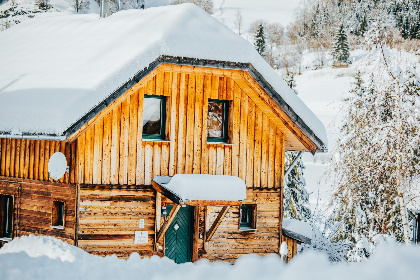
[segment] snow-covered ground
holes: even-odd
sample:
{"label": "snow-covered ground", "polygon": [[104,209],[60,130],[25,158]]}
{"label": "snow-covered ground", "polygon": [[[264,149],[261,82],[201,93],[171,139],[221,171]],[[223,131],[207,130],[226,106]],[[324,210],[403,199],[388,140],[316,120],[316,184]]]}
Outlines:
{"label": "snow-covered ground", "polygon": [[239,258],[234,265],[220,262],[211,263],[205,259],[192,263],[177,265],[171,259],[155,257],[142,259],[134,252],[128,260],[119,259],[115,256],[101,257],[91,255],[78,248],[51,237],[24,236],[13,240],[0,249],[0,280],[19,280],[23,279],[38,280],[62,280],[87,279],[91,280],[124,279],[181,279],[185,280],[210,279],[228,279],[232,280],[257,279],[286,279],[290,280],[313,279],[367,280],[378,279],[384,280],[407,279],[417,279],[420,259],[420,250],[415,246],[405,246],[393,244],[388,244],[378,248],[376,254],[366,262],[347,264],[342,263],[333,265],[329,263],[326,255],[313,252],[304,253],[295,257],[287,266],[283,263],[278,255],[270,255],[262,258],[256,255],[249,255]]}

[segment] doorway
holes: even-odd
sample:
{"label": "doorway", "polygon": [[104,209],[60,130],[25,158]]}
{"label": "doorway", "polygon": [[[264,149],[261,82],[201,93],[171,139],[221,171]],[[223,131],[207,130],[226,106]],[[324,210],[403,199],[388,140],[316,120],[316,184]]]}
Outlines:
{"label": "doorway", "polygon": [[[190,206],[181,207],[177,214],[173,220],[165,234],[165,255],[169,258],[174,260],[178,264],[192,261],[193,218],[194,207]],[[173,205],[168,205],[167,208],[169,214],[172,209]]]}

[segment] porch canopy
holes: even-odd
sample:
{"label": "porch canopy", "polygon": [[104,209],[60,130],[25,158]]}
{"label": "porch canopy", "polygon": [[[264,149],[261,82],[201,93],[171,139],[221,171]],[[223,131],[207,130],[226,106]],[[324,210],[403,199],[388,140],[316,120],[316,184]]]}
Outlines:
{"label": "porch canopy", "polygon": [[[243,180],[238,177],[233,176],[194,174],[177,174],[172,177],[166,176],[155,176],[152,182],[153,188],[157,191],[156,204],[156,229],[158,233],[156,239],[157,244],[162,240],[165,233],[172,221],[175,217],[181,206],[187,205],[192,206],[224,206],[208,231],[206,232],[205,241],[209,241],[217,229],[225,215],[231,206],[239,206],[246,197],[246,186]],[[161,194],[168,198],[176,204],[172,209],[162,226],[160,224],[160,220]]]}
{"label": "porch canopy", "polygon": [[292,219],[284,218],[282,224],[282,234],[287,237],[298,241],[302,243],[309,244],[311,244],[312,236],[313,236],[312,232],[312,228],[310,224],[306,222],[294,219]]}
{"label": "porch canopy", "polygon": [[179,205],[204,206],[229,206],[240,205],[246,197],[246,186],[243,180],[238,177],[221,175],[191,174],[177,174],[173,177],[163,176],[155,176],[152,183],[153,188],[158,192],[162,194],[175,203]]}

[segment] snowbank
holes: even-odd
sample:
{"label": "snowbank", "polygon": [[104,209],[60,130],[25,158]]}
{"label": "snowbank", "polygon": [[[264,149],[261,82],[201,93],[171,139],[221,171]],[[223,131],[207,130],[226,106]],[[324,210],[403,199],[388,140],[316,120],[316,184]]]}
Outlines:
{"label": "snowbank", "polygon": [[233,176],[217,175],[189,174],[177,174],[172,177],[169,183],[165,186],[166,188],[179,196],[183,201],[194,200],[242,201],[246,198],[246,187],[245,183],[241,178]]}
{"label": "snowbank", "polygon": [[77,257],[87,253],[80,249],[70,245],[67,243],[57,239],[53,237],[45,236],[38,237],[40,236],[29,235],[16,238],[11,242],[4,245],[0,250],[0,255],[7,254],[15,253],[24,252],[30,257],[35,258],[45,256],[51,259],[59,259],[64,262],[74,262]]}
{"label": "snowbank", "polygon": [[8,132],[17,129],[23,133],[62,135],[68,128],[138,73],[147,67],[161,55],[243,63],[250,63],[318,137],[326,145],[327,139],[324,126],[318,119],[256,51],[250,43],[232,31],[202,10],[191,4],[184,4],[146,9],[121,11],[105,19],[93,14],[88,15],[50,16],[29,20],[0,33],[0,131]]}
{"label": "snowbank", "polygon": [[[44,246],[38,248],[40,252],[39,257],[31,257],[30,253],[34,250],[26,238],[17,238],[8,245],[0,250],[0,279],[4,280],[27,279],[35,280],[78,279],[103,280],[112,279],[143,279],[166,280],[169,276],[173,279],[195,280],[200,279],[239,279],[285,279],[292,280],[313,279],[368,280],[379,280],[414,279],[418,278],[418,264],[420,260],[420,250],[415,246],[402,246],[390,245],[378,249],[377,253],[368,261],[362,263],[330,265],[325,255],[311,252],[297,256],[286,266],[277,255],[271,255],[264,257],[249,255],[239,258],[234,265],[219,262],[210,263],[206,260],[201,260],[197,262],[178,265],[167,258],[156,257],[141,259],[138,254],[132,254],[128,260],[121,260],[114,256],[102,258],[84,253],[79,249],[69,245],[64,245],[76,259],[72,262],[64,261],[59,258],[51,258],[51,253],[61,246],[61,241],[47,238],[49,242],[45,242],[46,237],[32,237],[30,241]],[[18,252],[7,252],[7,247],[20,247],[24,251]]]}

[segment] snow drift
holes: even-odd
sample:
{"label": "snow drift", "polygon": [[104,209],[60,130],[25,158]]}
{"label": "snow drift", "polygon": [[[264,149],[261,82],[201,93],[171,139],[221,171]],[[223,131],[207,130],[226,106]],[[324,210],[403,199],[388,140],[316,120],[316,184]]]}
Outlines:
{"label": "snow drift", "polygon": [[[311,252],[296,256],[288,265],[284,264],[277,255],[269,255],[265,257],[260,257],[256,255],[249,255],[239,258],[233,266],[227,263],[218,262],[212,263],[204,259],[197,262],[178,265],[168,258],[153,257],[141,259],[138,254],[132,254],[128,260],[123,260],[113,256],[103,258],[89,254],[73,246],[51,237],[37,236],[16,238],[0,250],[0,280],[29,279],[35,280],[76,279],[104,280],[111,279],[168,279],[169,274],[172,279],[194,280],[199,279],[296,279],[331,279],[352,280],[356,278],[360,280],[381,279],[379,280],[414,279],[418,274],[418,264],[420,260],[420,250],[415,246],[407,246],[392,244],[378,249],[376,254],[369,260],[363,263],[343,264],[330,265],[326,255]],[[72,262],[67,258],[57,258],[62,253],[75,258]]]}

